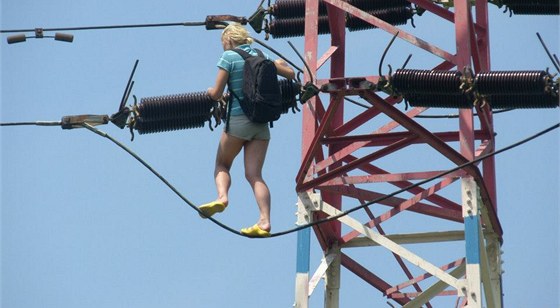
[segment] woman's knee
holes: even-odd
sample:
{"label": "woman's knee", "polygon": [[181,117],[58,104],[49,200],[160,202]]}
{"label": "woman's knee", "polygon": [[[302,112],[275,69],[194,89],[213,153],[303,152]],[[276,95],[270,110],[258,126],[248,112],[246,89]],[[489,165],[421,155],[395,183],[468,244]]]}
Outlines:
{"label": "woman's knee", "polygon": [[214,171],[214,175],[217,176],[219,174],[224,173],[228,174],[230,173],[230,169],[225,167],[226,166],[220,165],[216,165]]}
{"label": "woman's knee", "polygon": [[245,177],[248,182],[252,184],[258,182],[264,182],[261,173],[251,172],[247,172],[246,170],[245,175]]}

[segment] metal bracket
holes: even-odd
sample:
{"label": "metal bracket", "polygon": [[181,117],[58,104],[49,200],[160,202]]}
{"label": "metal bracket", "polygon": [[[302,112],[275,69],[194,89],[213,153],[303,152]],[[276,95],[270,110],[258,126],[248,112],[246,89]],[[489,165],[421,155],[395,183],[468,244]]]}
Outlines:
{"label": "metal bracket", "polygon": [[303,193],[298,193],[298,197],[299,199],[303,204],[305,206],[307,210],[312,211],[317,211],[321,210],[322,199],[321,198],[320,194],[316,193],[306,192],[301,192]]}
{"label": "metal bracket", "polygon": [[109,115],[76,115],[74,116],[64,116],[61,121],[61,125],[62,129],[66,129],[83,128],[83,124],[86,123],[92,126],[108,124],[109,120]]}
{"label": "metal bracket", "polygon": [[361,91],[366,90],[377,91],[377,84],[366,79],[367,78],[359,77],[357,78],[331,78],[328,83],[322,85],[320,91],[333,94],[343,91],[348,95],[358,95]]}
{"label": "metal bracket", "polygon": [[226,27],[227,25],[226,21],[237,22],[243,25],[247,24],[248,20],[244,17],[235,16],[231,15],[208,15],[206,18],[205,23],[206,29],[209,30],[222,29]]}
{"label": "metal bracket", "polygon": [[44,38],[44,32],[43,28],[35,28],[34,33],[35,31],[35,38]]}
{"label": "metal bracket", "polygon": [[479,197],[479,188],[473,180],[469,180],[470,187],[464,190],[463,203],[464,210],[463,208],[464,215],[480,215],[480,205],[483,202],[479,202],[480,198]]}

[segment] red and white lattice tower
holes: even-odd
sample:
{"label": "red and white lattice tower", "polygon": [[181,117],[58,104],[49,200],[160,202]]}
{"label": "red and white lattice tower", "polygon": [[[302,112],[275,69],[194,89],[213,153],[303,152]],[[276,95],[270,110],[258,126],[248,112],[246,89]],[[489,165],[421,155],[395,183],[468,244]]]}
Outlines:
{"label": "red and white lattice tower", "polygon": [[[345,73],[346,51],[345,16],[355,16],[409,43],[411,50],[419,48],[442,60],[437,66],[423,69],[452,70],[461,71],[467,67],[476,73],[490,70],[488,0],[454,0],[454,10],[448,10],[427,0],[408,1],[453,24],[455,32],[456,51],[446,51],[357,8],[342,0],[323,0],[327,5],[330,30],[330,45],[324,54],[318,54],[318,0],[307,0],[305,15],[305,58],[316,83],[323,91],[303,107],[303,150],[301,166],[297,176],[298,208],[298,223],[303,224],[337,214],[439,174],[443,171],[462,165],[494,150],[495,145],[492,112],[488,106],[478,105],[471,109],[460,109],[457,123],[450,131],[432,131],[419,124],[417,117],[429,108],[424,107],[404,108],[395,104],[400,101],[371,86],[378,83],[380,76],[347,77]],[[339,307],[339,292],[341,284],[341,268],[346,268],[391,304],[407,307],[435,306],[502,307],[500,252],[502,230],[497,215],[494,159],[490,157],[482,161],[418,186],[332,221],[313,226],[313,232],[324,253],[324,258],[314,274],[310,274],[310,229],[299,230],[295,307],[308,307],[310,295],[319,277],[325,277],[324,307]],[[443,167],[431,171],[421,160],[396,172],[384,168],[384,162],[393,157],[414,159],[419,151],[427,151],[432,158],[441,161]],[[356,115],[345,114],[346,96],[360,97],[371,105]],[[318,72],[325,63],[330,67],[329,79],[317,79]],[[424,228],[420,231],[409,230],[418,225]],[[393,266],[398,270],[385,270]]]}

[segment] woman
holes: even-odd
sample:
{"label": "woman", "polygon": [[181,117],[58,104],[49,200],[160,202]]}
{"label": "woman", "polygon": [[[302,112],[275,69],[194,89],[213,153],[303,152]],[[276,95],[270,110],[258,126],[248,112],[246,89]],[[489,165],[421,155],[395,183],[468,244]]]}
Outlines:
{"label": "woman", "polygon": [[[238,99],[243,99],[242,89],[244,60],[239,54],[231,50],[235,48],[241,49],[253,55],[258,54],[250,45],[253,41],[245,27],[233,22],[224,29],[221,39],[224,51],[217,65],[219,69],[214,87],[208,89],[209,96],[215,100],[219,100],[222,96],[227,83],[229,90],[235,92],[229,103],[232,103],[228,129],[222,133],[217,152],[214,173],[218,197],[215,201],[200,206],[201,217],[206,218],[224,210],[229,204],[228,193],[231,184],[230,169],[235,158],[243,148],[244,157],[245,176],[252,188],[259,210],[259,220],[252,226],[241,230],[242,234],[251,237],[265,237],[270,236],[271,225],[270,220],[270,213],[271,203],[270,192],[262,176],[262,170],[270,138],[269,125],[251,122],[245,115],[240,106]],[[295,75],[293,71],[284,60],[279,59],[274,61],[278,74],[289,79],[293,79]]]}

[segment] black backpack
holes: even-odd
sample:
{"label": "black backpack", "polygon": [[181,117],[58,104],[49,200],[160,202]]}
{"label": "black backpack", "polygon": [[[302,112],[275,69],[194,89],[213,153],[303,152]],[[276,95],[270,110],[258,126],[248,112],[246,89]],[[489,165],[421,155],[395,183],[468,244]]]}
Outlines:
{"label": "black backpack", "polygon": [[277,74],[277,70],[273,61],[265,58],[261,50],[255,49],[258,55],[254,56],[240,49],[231,49],[238,53],[245,60],[243,76],[243,97],[242,101],[233,91],[229,91],[240,101],[240,105],[246,116],[252,121],[258,123],[271,123],[279,119],[282,112],[282,104],[280,88],[278,83]]}

